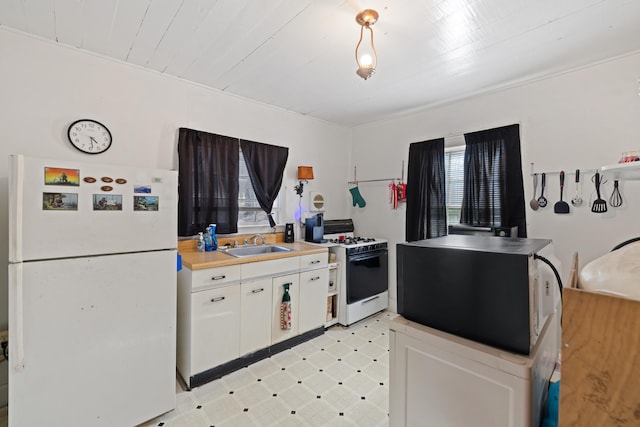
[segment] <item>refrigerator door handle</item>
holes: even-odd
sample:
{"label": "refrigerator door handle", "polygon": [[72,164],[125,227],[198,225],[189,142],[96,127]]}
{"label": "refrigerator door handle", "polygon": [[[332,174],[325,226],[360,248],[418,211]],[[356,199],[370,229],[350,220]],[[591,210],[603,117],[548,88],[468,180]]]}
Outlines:
{"label": "refrigerator door handle", "polygon": [[11,349],[11,362],[13,365],[13,369],[17,371],[22,371],[24,367],[24,306],[23,283],[23,263],[19,263],[14,265],[13,271],[14,270],[12,283],[11,285],[15,287],[15,303],[13,315],[15,327],[10,336],[12,342],[10,343],[15,347]]}

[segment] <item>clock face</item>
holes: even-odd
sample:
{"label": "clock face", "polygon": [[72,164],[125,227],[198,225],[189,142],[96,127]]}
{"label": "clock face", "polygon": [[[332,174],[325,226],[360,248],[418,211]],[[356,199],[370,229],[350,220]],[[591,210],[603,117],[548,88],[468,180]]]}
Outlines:
{"label": "clock face", "polygon": [[68,138],[72,145],[77,149],[85,153],[92,154],[98,154],[104,152],[111,147],[112,139],[112,135],[106,126],[94,120],[87,119],[83,119],[75,122],[70,125],[68,131]]}

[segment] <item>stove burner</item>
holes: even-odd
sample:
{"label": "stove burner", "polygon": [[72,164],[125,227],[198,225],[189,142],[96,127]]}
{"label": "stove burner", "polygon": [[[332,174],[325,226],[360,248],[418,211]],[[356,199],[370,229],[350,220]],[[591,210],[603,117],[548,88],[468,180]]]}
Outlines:
{"label": "stove burner", "polygon": [[346,245],[354,245],[359,243],[363,243],[374,242],[375,240],[374,238],[354,237],[347,237],[341,236],[338,238],[328,239],[328,241],[332,243],[336,243]]}

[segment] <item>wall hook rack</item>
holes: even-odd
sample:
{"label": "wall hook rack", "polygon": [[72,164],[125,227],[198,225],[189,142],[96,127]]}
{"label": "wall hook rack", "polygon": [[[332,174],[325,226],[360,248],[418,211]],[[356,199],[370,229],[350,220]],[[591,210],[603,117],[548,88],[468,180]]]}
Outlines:
{"label": "wall hook rack", "polygon": [[348,184],[354,184],[356,185],[360,183],[367,182],[371,182],[394,181],[402,181],[404,177],[404,159],[402,162],[401,177],[399,178],[382,178],[376,179],[358,180],[357,177],[357,168],[358,167],[354,166],[354,172],[353,179],[352,181],[348,181]]}

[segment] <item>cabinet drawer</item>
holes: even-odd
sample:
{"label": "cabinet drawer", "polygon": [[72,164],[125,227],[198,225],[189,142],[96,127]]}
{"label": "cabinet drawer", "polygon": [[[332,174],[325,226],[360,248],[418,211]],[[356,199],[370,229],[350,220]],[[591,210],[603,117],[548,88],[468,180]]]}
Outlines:
{"label": "cabinet drawer", "polygon": [[299,257],[295,256],[291,257],[283,258],[272,260],[247,263],[241,265],[241,276],[243,281],[253,278],[272,276],[299,270]]}
{"label": "cabinet drawer", "polygon": [[315,268],[322,267],[328,265],[328,252],[322,252],[324,253],[312,254],[300,256],[300,270],[306,270],[311,268]]}
{"label": "cabinet drawer", "polygon": [[192,286],[192,291],[194,291],[231,284],[240,281],[240,276],[241,270],[240,265],[229,266],[193,271],[191,280]]}

